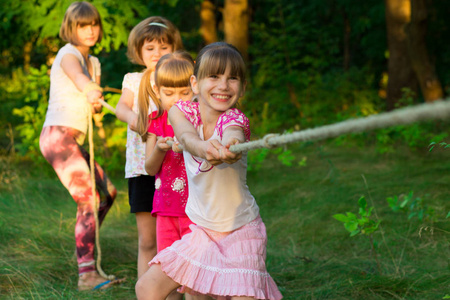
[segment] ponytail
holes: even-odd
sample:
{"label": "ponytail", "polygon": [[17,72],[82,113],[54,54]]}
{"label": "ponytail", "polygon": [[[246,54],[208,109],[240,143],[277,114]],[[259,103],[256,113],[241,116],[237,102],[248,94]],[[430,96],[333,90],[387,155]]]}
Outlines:
{"label": "ponytail", "polygon": [[146,142],[147,138],[147,133],[149,125],[149,115],[153,112],[149,110],[149,99],[152,99],[158,109],[158,113],[156,118],[162,115],[163,111],[160,99],[156,95],[152,88],[151,83],[151,78],[152,70],[148,69],[144,72],[139,86],[138,101],[138,110],[137,133],[140,135],[143,142]]}

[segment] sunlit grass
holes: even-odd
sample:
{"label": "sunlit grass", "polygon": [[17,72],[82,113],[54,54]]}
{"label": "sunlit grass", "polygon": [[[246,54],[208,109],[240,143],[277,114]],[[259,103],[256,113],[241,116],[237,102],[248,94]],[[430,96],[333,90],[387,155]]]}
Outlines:
{"label": "sunlit grass", "polygon": [[[334,147],[332,143],[307,146],[295,145],[290,147],[300,160],[307,155],[307,166],[284,166],[275,158],[266,159],[261,169],[250,171],[248,185],[259,203],[268,234],[267,267],[286,299],[441,299],[450,292],[450,219],[444,219],[450,208],[450,152],[440,149],[430,152],[413,153],[405,148],[390,154],[378,155],[370,148],[361,149]],[[136,269],[137,237],[134,216],[129,213],[126,182],[123,178],[113,178],[120,193],[100,232],[102,251],[102,267],[106,273],[128,278],[125,284],[100,292],[78,292],[74,237],[76,205],[48,166],[42,166],[38,170],[24,168],[23,164],[13,164],[1,159],[0,204],[0,299],[133,299]],[[374,208],[383,228],[374,235],[380,262],[380,273],[371,253],[370,241],[362,236],[350,237],[340,222],[332,218],[335,213],[358,212],[357,200],[363,195]],[[424,199],[424,203],[435,210],[437,217],[433,222],[408,219],[406,215],[392,212],[385,198],[411,192]]]}

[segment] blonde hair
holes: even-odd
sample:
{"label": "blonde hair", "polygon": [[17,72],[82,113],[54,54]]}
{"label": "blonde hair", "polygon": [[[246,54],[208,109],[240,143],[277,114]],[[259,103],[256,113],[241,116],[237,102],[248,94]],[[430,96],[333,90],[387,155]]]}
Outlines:
{"label": "blonde hair", "polygon": [[227,67],[230,67],[230,75],[238,77],[242,83],[246,83],[246,66],[243,58],[240,52],[233,45],[223,42],[217,42],[205,46],[199,53],[197,57],[194,70],[194,74],[198,81],[210,75],[217,74],[224,74]]}
{"label": "blonde hair", "polygon": [[[155,68],[155,84],[158,89],[162,87],[172,87],[176,88],[181,87],[186,87],[190,86],[190,78],[194,71],[194,62],[190,54],[185,51],[178,51],[164,55],[160,60],[159,60]],[[139,112],[137,126],[137,131],[144,142],[146,141],[149,122],[148,112],[149,110],[149,98],[152,98],[158,110],[157,116],[152,119],[160,117],[164,111],[162,107],[161,100],[157,97],[152,88],[150,79],[152,71],[147,69],[144,73],[140,83],[139,89],[138,102]]]}
{"label": "blonde hair", "polygon": [[103,35],[103,29],[100,15],[98,11],[95,6],[88,2],[74,2],[70,5],[66,11],[60,30],[59,34],[61,39],[74,45],[77,46],[79,42],[77,36],[77,26],[80,25],[80,26],[89,25],[93,23],[98,24],[100,28],[99,36],[97,42],[101,42]]}
{"label": "blonde hair", "polygon": [[183,49],[183,46],[179,30],[168,20],[159,16],[153,16],[143,20],[134,27],[129,34],[128,43],[127,55],[130,61],[133,63],[146,66],[142,58],[142,47],[145,41],[150,41],[155,40],[161,43],[166,43],[173,46],[174,51]]}

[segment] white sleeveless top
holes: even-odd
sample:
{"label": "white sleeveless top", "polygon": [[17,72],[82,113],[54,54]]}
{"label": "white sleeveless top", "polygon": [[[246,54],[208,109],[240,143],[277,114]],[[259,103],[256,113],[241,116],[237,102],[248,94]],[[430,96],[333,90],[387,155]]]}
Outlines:
{"label": "white sleeveless top", "polygon": [[[186,213],[191,220],[198,225],[215,231],[222,232],[232,231],[254,220],[259,214],[259,208],[246,183],[247,163],[247,154],[243,153],[242,158],[235,163],[231,164],[224,163],[213,167],[206,161],[192,155],[188,151],[183,151],[189,188],[189,195],[186,207]],[[243,128],[247,141],[250,136],[249,122],[246,116],[236,108],[225,111],[218,119],[214,132],[210,139],[216,139],[222,142],[223,131],[230,126],[238,126]],[[185,115],[188,120],[194,125],[201,139],[203,139],[203,127],[197,103],[181,101],[175,104]]]}
{"label": "white sleeveless top", "polygon": [[[45,121],[43,127],[52,126],[64,126],[76,129],[86,135],[88,122],[88,110],[90,107],[85,95],[79,91],[71,79],[66,75],[61,66],[61,59],[67,54],[72,54],[77,57],[82,67],[84,74],[89,78],[91,78],[85,61],[81,53],[72,44],[68,43],[59,50],[51,68],[50,79],[50,92],[49,103]],[[93,79],[101,74],[99,60],[93,56],[89,56],[94,72]]]}
{"label": "white sleeveless top", "polygon": [[[143,175],[148,175],[145,169],[145,152],[146,144],[142,140],[141,136],[127,126],[126,160],[125,171],[125,178],[131,178]],[[127,73],[124,77],[122,85],[122,90],[126,88],[133,92],[134,96],[132,110],[137,114],[139,114],[139,107],[138,103],[139,87],[143,74],[140,72],[136,72],[132,73]],[[149,97],[149,114],[153,111],[157,111],[157,108],[152,99]]]}

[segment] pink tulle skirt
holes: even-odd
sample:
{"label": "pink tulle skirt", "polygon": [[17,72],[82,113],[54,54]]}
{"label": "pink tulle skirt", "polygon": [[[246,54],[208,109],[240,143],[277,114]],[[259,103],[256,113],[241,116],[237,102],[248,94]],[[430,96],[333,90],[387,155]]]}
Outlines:
{"label": "pink tulle skirt", "polygon": [[265,226],[260,217],[232,232],[223,233],[209,230],[197,225],[190,225],[192,232],[185,235],[171,246],[158,253],[148,265],[160,264],[163,271],[182,286],[179,291],[194,294],[205,294],[221,300],[228,299],[232,296],[245,296],[260,299],[280,300],[282,296],[273,280],[267,271],[265,265],[267,236]]}

